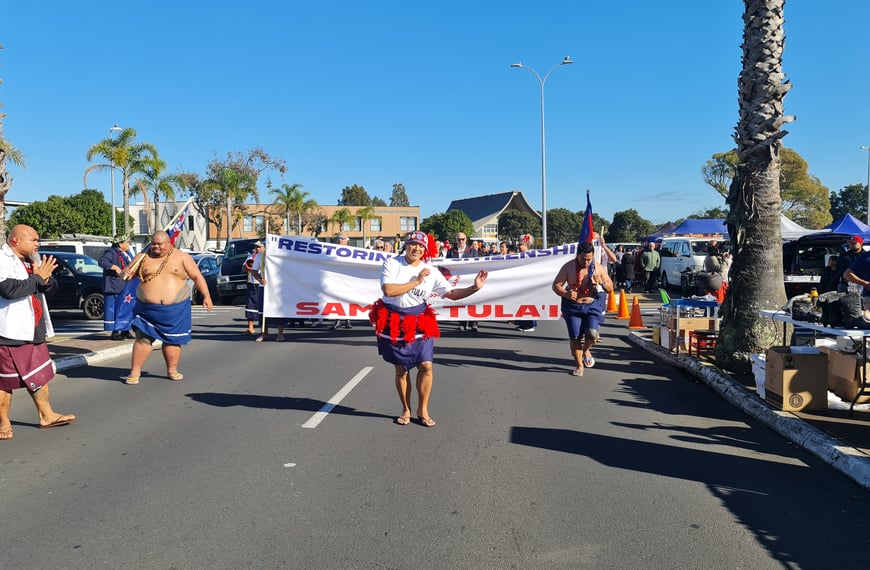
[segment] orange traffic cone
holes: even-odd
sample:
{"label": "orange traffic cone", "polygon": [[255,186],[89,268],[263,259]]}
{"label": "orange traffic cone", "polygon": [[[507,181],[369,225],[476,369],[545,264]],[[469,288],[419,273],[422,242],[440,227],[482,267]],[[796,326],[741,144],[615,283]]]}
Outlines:
{"label": "orange traffic cone", "polygon": [[633,301],[630,320],[628,327],[630,329],[638,329],[645,328],[642,319],[639,302],[637,296],[634,296]]}
{"label": "orange traffic cone", "polygon": [[618,310],[617,319],[629,319],[630,315],[628,306],[627,301],[627,295],[624,289],[620,295]]}
{"label": "orange traffic cone", "polygon": [[615,290],[611,289],[608,294],[606,309],[606,313],[617,313],[617,305],[614,291]]}

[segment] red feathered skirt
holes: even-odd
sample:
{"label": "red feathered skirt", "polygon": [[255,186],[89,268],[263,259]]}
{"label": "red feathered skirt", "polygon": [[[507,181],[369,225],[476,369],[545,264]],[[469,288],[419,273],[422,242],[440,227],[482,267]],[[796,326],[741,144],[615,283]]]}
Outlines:
{"label": "red feathered skirt", "polygon": [[435,313],[428,304],[423,304],[409,308],[401,309],[385,305],[381,299],[373,304],[369,317],[370,321],[376,331],[379,354],[388,362],[402,367],[407,370],[414,368],[423,362],[432,362],[434,357],[434,339],[440,336]]}

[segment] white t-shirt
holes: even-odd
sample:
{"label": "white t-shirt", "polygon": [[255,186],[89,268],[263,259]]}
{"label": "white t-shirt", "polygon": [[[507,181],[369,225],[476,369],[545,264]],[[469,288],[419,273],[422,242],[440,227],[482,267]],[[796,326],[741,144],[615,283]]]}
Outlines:
{"label": "white t-shirt", "polygon": [[408,264],[404,255],[400,255],[387,259],[383,264],[381,276],[381,287],[385,284],[403,284],[416,280],[419,274],[425,267],[431,271],[422,283],[403,295],[396,297],[383,296],[384,304],[400,308],[407,308],[417,306],[424,303],[429,303],[430,298],[433,294],[441,296],[452,290],[453,286],[436,267],[423,263],[415,267]]}

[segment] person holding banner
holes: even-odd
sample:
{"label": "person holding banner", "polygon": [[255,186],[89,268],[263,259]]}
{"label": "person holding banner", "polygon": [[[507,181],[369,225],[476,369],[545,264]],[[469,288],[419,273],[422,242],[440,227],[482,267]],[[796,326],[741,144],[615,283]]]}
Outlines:
{"label": "person holding banner", "polygon": [[595,262],[595,246],[590,242],[578,243],[575,259],[564,264],[553,281],[552,290],[562,298],[561,311],[567,327],[572,355],[577,366],[571,374],[583,377],[584,367],[594,367],[595,362],[590,350],[599,337],[599,328],[604,319],[605,306],[601,292],[608,293],[613,290],[613,284],[605,267]]}
{"label": "person holding banner", "polygon": [[394,365],[396,387],[402,406],[402,414],[394,421],[401,426],[411,422],[411,389],[410,368],[417,368],[416,385],[418,396],[417,416],[422,426],[434,428],[435,422],[430,416],[428,406],[433,380],[434,339],[440,335],[435,313],[427,302],[433,294],[455,301],[465,298],[482,288],[487,278],[487,270],[478,272],[471,287],[455,288],[428,260],[438,255],[432,238],[419,230],[408,234],[403,255],[388,258],[382,266],[381,279],[382,298],[373,304],[369,320],[376,329],[378,350],[384,360]]}
{"label": "person holding banner", "polygon": [[[133,346],[131,370],[124,383],[131,385],[138,385],[142,367],[151,351],[154,339],[162,340],[162,353],[166,364],[167,376],[172,380],[183,380],[183,375],[177,371],[183,346],[190,342],[192,329],[190,291],[185,279],[190,278],[203,297],[203,305],[210,312],[213,307],[207,284],[191,255],[177,249],[171,244],[169,234],[165,231],[159,231],[153,234],[149,248],[134,271],[141,281],[136,292],[137,304],[132,324],[136,337]],[[134,275],[132,265],[124,271],[128,278]]]}

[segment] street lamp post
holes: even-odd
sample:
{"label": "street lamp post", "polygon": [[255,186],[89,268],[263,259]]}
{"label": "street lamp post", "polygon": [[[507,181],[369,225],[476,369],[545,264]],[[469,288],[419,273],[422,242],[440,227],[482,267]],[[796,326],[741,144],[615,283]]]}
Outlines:
{"label": "street lamp post", "polygon": [[559,66],[572,64],[574,63],[567,54],[561,62],[551,67],[547,73],[542,77],[532,68],[521,63],[512,64],[511,68],[519,68],[526,69],[533,73],[540,85],[541,93],[541,175],[542,199],[542,242],[543,248],[547,249],[547,218],[546,195],[546,159],[544,97],[544,89],[546,81],[552,71]]}
{"label": "street lamp post", "polygon": [[[112,236],[113,240],[117,234],[116,211],[115,202],[115,178],[114,180],[115,168],[114,161],[110,159],[111,161],[111,193],[112,215]],[[122,130],[116,123],[114,126],[110,128],[110,140],[113,139],[113,133]]]}
{"label": "street lamp post", "polygon": [[867,191],[868,195],[868,199],[867,206],[868,206],[866,219],[869,226],[870,224],[870,146],[866,145],[859,147],[862,150],[868,150],[868,174],[867,179],[868,189]]}

